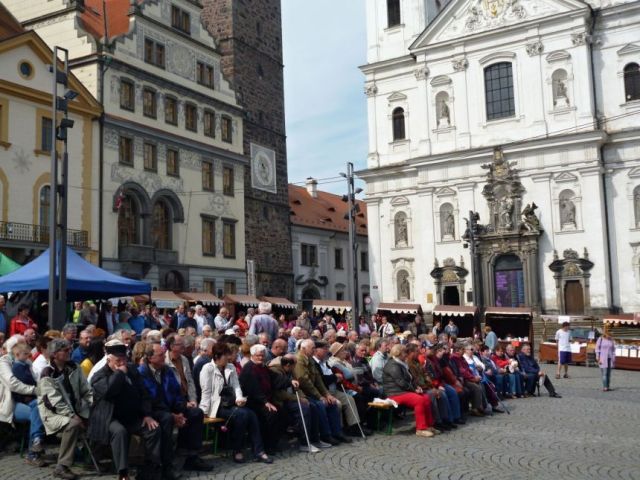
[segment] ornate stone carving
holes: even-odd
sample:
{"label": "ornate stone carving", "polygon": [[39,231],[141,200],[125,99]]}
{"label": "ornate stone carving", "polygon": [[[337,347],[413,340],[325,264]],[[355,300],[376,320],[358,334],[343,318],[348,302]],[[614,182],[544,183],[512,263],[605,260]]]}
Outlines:
{"label": "ornate stone carving", "polygon": [[571,39],[573,46],[578,46],[583,45],[589,40],[589,36],[586,32],[583,32],[579,33],[574,33],[571,35]]}
{"label": "ornate stone carving", "polygon": [[533,56],[542,54],[544,50],[544,46],[540,41],[536,42],[530,43],[526,45],[526,50],[529,56]]}
{"label": "ornate stone carving", "polygon": [[577,251],[576,251],[572,249],[565,249],[563,252],[563,258],[566,260],[575,260],[579,259],[579,255],[578,255]]}
{"label": "ornate stone carving", "polygon": [[402,270],[397,274],[398,286],[398,299],[403,300],[409,300],[411,297],[411,287],[409,279],[409,275],[407,271]]}
{"label": "ornate stone carving", "polygon": [[578,266],[574,263],[567,263],[565,266],[563,271],[565,276],[577,276],[582,274],[582,272]]}
{"label": "ornate stone carving", "polygon": [[[452,257],[448,257],[444,259],[443,263],[443,267],[455,267],[455,261]],[[436,265],[437,267],[437,264]]]}
{"label": "ornate stone carving", "polygon": [[429,74],[429,69],[425,66],[421,66],[414,71],[415,78],[419,81],[426,80]]}
{"label": "ornate stone carving", "polygon": [[455,271],[451,270],[445,270],[442,276],[442,281],[445,282],[456,282],[458,279],[457,275],[456,275]]}
{"label": "ornate stone carving", "polygon": [[408,235],[407,218],[405,212],[399,212],[395,217],[394,221],[395,239],[395,243],[396,247],[406,247],[408,244]]}
{"label": "ornate stone carving", "polygon": [[458,72],[466,70],[468,67],[468,61],[466,57],[462,57],[464,58],[456,59],[452,60],[452,66],[454,70],[454,71]]}
{"label": "ornate stone carving", "polygon": [[534,211],[539,207],[534,203],[530,203],[532,204],[527,204],[521,213],[522,222],[521,227],[528,231],[533,232],[539,231],[540,227],[540,221]]}
{"label": "ornate stone carving", "polygon": [[510,231],[514,230],[515,224],[514,212],[520,212],[521,199],[524,188],[521,183],[517,171],[513,168],[517,162],[508,162],[504,160],[503,153],[499,148],[494,151],[494,159],[492,163],[482,165],[483,168],[488,170],[488,180],[482,192],[489,205],[491,214],[489,223],[498,231]]}
{"label": "ornate stone carving", "polygon": [[367,83],[369,84],[365,84],[364,91],[365,95],[369,97],[374,96],[377,94],[378,90],[377,85],[374,83]]}

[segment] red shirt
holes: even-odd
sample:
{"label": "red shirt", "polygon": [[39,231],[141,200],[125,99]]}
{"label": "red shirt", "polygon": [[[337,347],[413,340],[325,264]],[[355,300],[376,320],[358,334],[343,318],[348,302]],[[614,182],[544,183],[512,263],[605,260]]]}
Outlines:
{"label": "red shirt", "polygon": [[14,336],[12,335],[18,334],[22,335],[27,329],[31,328],[37,331],[37,326],[28,316],[26,321],[18,315],[17,315],[11,320],[10,324],[9,337]]}
{"label": "red shirt", "polygon": [[247,331],[249,327],[245,320],[241,319],[237,319],[234,324],[234,325],[238,327],[238,336],[243,337],[245,336]]}

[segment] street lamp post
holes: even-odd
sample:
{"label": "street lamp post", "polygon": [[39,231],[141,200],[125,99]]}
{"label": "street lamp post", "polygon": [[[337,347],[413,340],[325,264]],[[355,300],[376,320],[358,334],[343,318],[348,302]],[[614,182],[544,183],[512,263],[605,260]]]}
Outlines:
{"label": "street lamp post", "polygon": [[480,260],[480,253],[477,247],[478,236],[480,232],[479,217],[479,213],[469,210],[469,219],[465,219],[467,226],[467,230],[463,238],[467,243],[470,253],[472,273],[473,290],[473,301],[475,306],[479,308],[483,308],[483,299],[482,278]]}
{"label": "street lamp post", "polygon": [[348,194],[342,196],[342,201],[346,202],[348,206],[348,211],[344,218],[348,221],[349,247],[349,268],[350,274],[349,289],[349,293],[352,303],[352,323],[351,328],[355,330],[360,312],[358,292],[359,283],[358,270],[358,263],[357,259],[358,249],[356,225],[356,216],[359,211],[359,206],[356,202],[355,195],[363,191],[359,188],[355,189],[354,182],[354,174],[353,163],[347,162],[347,173],[341,173],[340,175],[347,179]]}

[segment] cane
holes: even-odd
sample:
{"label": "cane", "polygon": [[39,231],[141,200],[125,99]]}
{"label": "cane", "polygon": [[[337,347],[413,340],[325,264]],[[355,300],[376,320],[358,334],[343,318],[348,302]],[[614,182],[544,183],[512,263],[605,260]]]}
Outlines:
{"label": "cane", "polygon": [[310,442],[307,430],[303,412],[301,404],[301,402],[298,390],[295,390],[297,401],[298,404],[301,417],[301,420],[303,427],[307,443],[309,450],[310,453],[312,450],[311,442]]}
{"label": "cane", "polygon": [[493,385],[490,381],[487,381],[486,386],[487,384],[496,397],[499,403],[508,415],[510,415],[510,411],[509,410],[500,398],[495,389]]}
{"label": "cane", "polygon": [[[359,421],[357,419],[356,422],[361,433],[363,439],[366,441],[366,437],[362,428]],[[355,418],[358,419],[359,415],[355,411],[351,403],[347,401],[348,404]],[[348,395],[345,389],[343,384],[340,384],[341,387],[345,395]]]}

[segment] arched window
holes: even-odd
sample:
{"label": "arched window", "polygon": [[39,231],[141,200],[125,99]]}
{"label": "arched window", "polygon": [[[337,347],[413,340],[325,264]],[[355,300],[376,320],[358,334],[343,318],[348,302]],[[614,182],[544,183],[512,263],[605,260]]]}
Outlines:
{"label": "arched window", "polygon": [[121,200],[118,211],[118,244],[121,246],[139,244],[139,212],[138,205],[135,200],[131,195],[125,195]]}
{"label": "arched window", "polygon": [[559,69],[554,71],[552,75],[552,85],[553,103],[554,107],[559,106],[557,107],[568,106],[569,104],[569,100],[567,90],[567,73],[564,69]]}
{"label": "arched window", "polygon": [[512,64],[508,62],[501,62],[489,66],[484,69],[485,85],[485,95],[487,120],[491,120],[515,116],[515,108],[513,82],[512,68]]}
{"label": "arched window", "polygon": [[640,185],[636,186],[633,192],[634,210],[635,222],[636,228],[640,228]]}
{"label": "arched window", "polygon": [[442,240],[453,240],[455,237],[455,219],[453,205],[450,203],[443,203],[440,208],[440,215],[441,237]]}
{"label": "arched window", "polygon": [[166,202],[159,200],[153,205],[152,222],[153,248],[171,250],[171,237],[170,233],[171,225],[171,213],[169,207]]}
{"label": "arched window", "polygon": [[411,286],[408,272],[405,270],[400,270],[397,274],[397,295],[399,300],[407,300],[411,299]]}
{"label": "arched window", "polygon": [[404,110],[402,107],[398,107],[393,110],[392,116],[393,136],[393,141],[405,139],[405,119]]}
{"label": "arched window", "polygon": [[407,216],[405,212],[399,212],[395,215],[394,220],[395,246],[398,247],[405,247],[409,244],[408,239],[408,233]]}
{"label": "arched window", "polygon": [[640,66],[636,63],[630,63],[625,66],[624,71],[625,95],[625,100],[627,101],[640,100]]}
{"label": "arched window", "polygon": [[388,23],[388,27],[392,27],[401,24],[400,5],[400,0],[387,0],[387,9]]}
{"label": "arched window", "polygon": [[43,227],[48,227],[50,224],[49,220],[50,212],[50,194],[51,190],[49,185],[46,185],[41,188],[40,192],[39,205],[39,225]]}
{"label": "arched window", "polygon": [[560,223],[561,229],[577,229],[575,198],[575,194],[572,190],[568,189],[562,191],[559,196]]}

